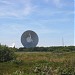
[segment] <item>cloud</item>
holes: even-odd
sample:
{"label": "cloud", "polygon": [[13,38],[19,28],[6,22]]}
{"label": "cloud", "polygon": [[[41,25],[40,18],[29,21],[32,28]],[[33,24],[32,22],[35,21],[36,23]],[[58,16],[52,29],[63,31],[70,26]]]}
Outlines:
{"label": "cloud", "polygon": [[32,5],[31,1],[29,0],[20,0],[12,1],[14,0],[9,1],[8,0],[4,1],[0,1],[0,4],[3,4],[1,5],[0,6],[0,17],[24,17],[30,15],[33,11],[34,13],[34,11],[36,8],[36,6]]}
{"label": "cloud", "polygon": [[1,2],[0,0],[0,4],[5,4],[7,5],[14,4],[8,1],[2,0]]}
{"label": "cloud", "polygon": [[43,0],[47,3],[50,3],[56,6],[57,7],[61,7],[62,5],[61,0]]}

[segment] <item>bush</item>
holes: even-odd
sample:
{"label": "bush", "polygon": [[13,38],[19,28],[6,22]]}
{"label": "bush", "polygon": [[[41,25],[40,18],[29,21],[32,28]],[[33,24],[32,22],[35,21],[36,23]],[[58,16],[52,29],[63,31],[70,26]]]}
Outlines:
{"label": "bush", "polygon": [[0,62],[4,62],[9,61],[14,59],[15,55],[13,50],[12,49],[5,46],[0,46]]}

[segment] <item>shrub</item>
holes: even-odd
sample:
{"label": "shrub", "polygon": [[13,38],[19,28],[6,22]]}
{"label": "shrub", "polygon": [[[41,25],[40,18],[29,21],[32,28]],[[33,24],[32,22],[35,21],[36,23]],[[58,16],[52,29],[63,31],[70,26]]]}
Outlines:
{"label": "shrub", "polygon": [[14,59],[15,55],[13,50],[12,49],[5,46],[0,46],[0,62],[4,62],[9,61]]}

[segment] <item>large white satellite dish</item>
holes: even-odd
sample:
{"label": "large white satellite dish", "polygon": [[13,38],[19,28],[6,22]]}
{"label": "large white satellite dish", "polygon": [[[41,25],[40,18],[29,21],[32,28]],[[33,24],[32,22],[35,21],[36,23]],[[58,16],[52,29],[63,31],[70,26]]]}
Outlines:
{"label": "large white satellite dish", "polygon": [[39,41],[38,36],[35,32],[31,30],[28,30],[24,32],[21,37],[21,42],[23,46],[27,48],[36,47],[37,43],[38,45],[38,39]]}

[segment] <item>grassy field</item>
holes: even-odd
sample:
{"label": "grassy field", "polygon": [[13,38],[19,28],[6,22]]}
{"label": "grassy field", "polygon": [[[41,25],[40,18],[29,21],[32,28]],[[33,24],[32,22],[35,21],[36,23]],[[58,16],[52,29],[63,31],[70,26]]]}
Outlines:
{"label": "grassy field", "polygon": [[12,61],[0,63],[0,75],[75,75],[75,52],[58,53],[46,52],[18,52],[14,53],[16,54],[16,59]]}

